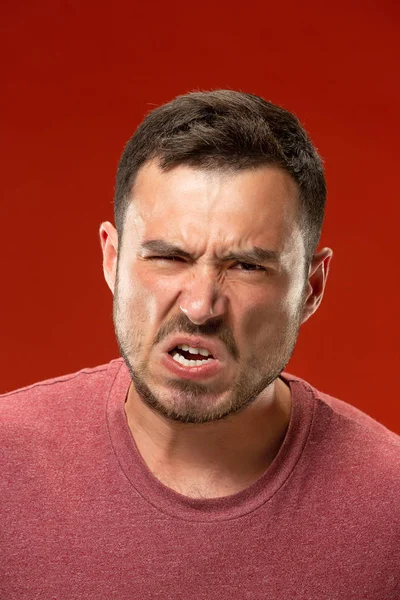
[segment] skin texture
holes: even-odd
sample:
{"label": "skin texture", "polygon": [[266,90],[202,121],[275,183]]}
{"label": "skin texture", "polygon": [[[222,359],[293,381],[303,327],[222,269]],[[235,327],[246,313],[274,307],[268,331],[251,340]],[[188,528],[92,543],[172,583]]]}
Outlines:
{"label": "skin texture", "polygon": [[[263,473],[278,451],[288,426],[291,405],[290,392],[279,376],[291,356],[301,324],[315,312],[322,299],[332,251],[326,247],[315,255],[306,278],[303,240],[297,217],[299,208],[296,184],[284,170],[271,166],[231,173],[205,171],[182,165],[164,173],[154,160],[143,166],[138,174],[127,213],[121,243],[113,224],[105,222],[100,229],[105,279],[114,295],[114,320],[118,344],[133,378],[125,406],[127,420],[138,449],[153,474],[166,485],[191,497],[217,497],[234,493],[248,486]],[[168,339],[182,332],[218,342],[220,368],[214,376],[192,381],[170,372],[162,361]],[[258,263],[239,262],[233,255],[254,247],[273,250],[275,259]],[[160,240],[179,247],[183,252],[175,251],[166,258],[143,246],[151,240]]]}

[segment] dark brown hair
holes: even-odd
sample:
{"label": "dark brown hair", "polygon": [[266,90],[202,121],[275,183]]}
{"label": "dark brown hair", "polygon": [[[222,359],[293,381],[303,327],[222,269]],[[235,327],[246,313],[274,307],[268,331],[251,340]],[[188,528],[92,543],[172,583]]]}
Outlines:
{"label": "dark brown hair", "polygon": [[311,260],[319,241],[323,221],[326,198],[326,187],[322,161],[303,127],[293,114],[282,108],[255,95],[229,90],[218,90],[206,92],[193,92],[179,96],[168,103],[153,110],[147,115],[125,147],[118,166],[114,207],[115,220],[118,233],[121,238],[127,206],[130,201],[136,175],[140,167],[149,160],[157,159],[162,170],[168,170],[182,164],[205,169],[238,170],[266,165],[276,165],[286,170],[298,184],[301,209],[300,221],[304,237],[307,264]]}

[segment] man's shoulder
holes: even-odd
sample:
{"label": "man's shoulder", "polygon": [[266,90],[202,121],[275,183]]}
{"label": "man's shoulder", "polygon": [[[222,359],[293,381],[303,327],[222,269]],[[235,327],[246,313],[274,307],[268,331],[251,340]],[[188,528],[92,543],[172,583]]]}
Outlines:
{"label": "man's shoulder", "polygon": [[398,489],[400,457],[400,436],[386,427],[358,408],[346,402],[321,391],[298,377],[286,374],[288,380],[294,384],[294,389],[311,397],[314,413],[310,430],[309,443],[316,455],[320,457],[328,471],[332,468],[347,474],[354,473],[360,474],[365,473],[365,481],[393,485]]}
{"label": "man's shoulder", "polygon": [[20,416],[28,411],[43,410],[47,407],[54,410],[58,404],[72,403],[75,398],[81,398],[92,393],[101,393],[102,388],[113,379],[121,366],[123,359],[115,359],[106,364],[85,368],[75,372],[37,382],[29,385],[0,395],[0,410],[1,420],[14,416]]}
{"label": "man's shoulder", "polygon": [[287,373],[283,373],[284,377],[287,381],[292,382],[305,392],[311,395],[318,406],[330,413],[332,418],[339,423],[347,423],[348,427],[360,429],[373,436],[387,440],[392,440],[396,445],[400,445],[400,436],[395,433],[369,415],[353,405],[318,389],[311,384],[297,376]]}

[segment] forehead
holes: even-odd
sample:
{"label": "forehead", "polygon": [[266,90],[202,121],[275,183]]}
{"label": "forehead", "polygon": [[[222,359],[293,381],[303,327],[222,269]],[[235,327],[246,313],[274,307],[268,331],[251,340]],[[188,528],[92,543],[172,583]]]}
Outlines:
{"label": "forehead", "polygon": [[211,171],[182,165],[163,172],[153,160],[141,168],[138,173],[127,212],[123,236],[132,237],[139,243],[151,239],[166,239],[172,242],[186,242],[193,246],[222,248],[250,244],[262,246],[266,244],[273,249],[282,251],[298,237],[298,218],[299,202],[297,185],[287,172],[275,166],[265,166],[233,172],[229,171]]}

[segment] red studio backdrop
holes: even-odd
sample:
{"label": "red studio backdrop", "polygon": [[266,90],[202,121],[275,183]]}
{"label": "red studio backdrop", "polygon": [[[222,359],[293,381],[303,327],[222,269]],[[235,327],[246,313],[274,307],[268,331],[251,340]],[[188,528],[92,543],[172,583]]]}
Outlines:
{"label": "red studio backdrop", "polygon": [[111,220],[115,168],[124,145],[147,111],[179,94],[196,89],[231,88],[255,93],[297,113],[324,159],[329,192],[325,224],[321,244],[333,248],[334,255],[324,301],[316,314],[302,328],[296,349],[287,370],[311,382],[315,386],[356,406],[400,433],[400,410],[396,376],[399,360],[399,230],[400,210],[398,172],[399,150],[399,4],[393,1],[333,2],[310,1],[277,3],[187,2],[158,3],[121,0],[112,3],[39,0],[35,2],[4,0],[1,10],[2,103],[1,188],[1,381],[0,393],[110,360],[118,354],[112,326],[112,297],[103,279],[98,229],[102,220]]}

